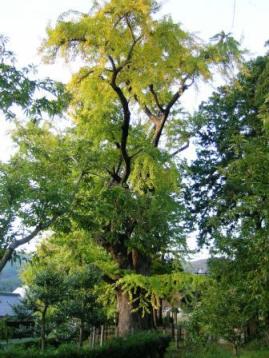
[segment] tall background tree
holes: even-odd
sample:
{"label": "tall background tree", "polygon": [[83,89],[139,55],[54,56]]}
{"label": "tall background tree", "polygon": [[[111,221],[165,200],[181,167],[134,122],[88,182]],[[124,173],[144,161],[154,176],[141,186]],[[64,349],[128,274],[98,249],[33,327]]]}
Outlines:
{"label": "tall background tree", "polygon": [[[239,75],[232,85],[220,88],[207,102],[202,104],[194,119],[194,126],[197,142],[197,159],[193,162],[189,179],[192,184],[188,187],[186,200],[193,215],[192,220],[194,228],[198,229],[200,245],[207,244],[212,248],[212,254],[225,257],[225,260],[216,260],[215,267],[215,278],[220,284],[215,292],[220,296],[221,286],[232,292],[230,299],[234,296],[234,303],[238,310],[238,315],[245,316],[244,324],[251,332],[252,336],[262,332],[262,326],[268,328],[268,198],[268,132],[267,127],[268,107],[269,61],[268,55],[251,60]],[[224,324],[227,319],[225,312],[221,315],[217,311],[213,314],[218,317],[219,322]]]}

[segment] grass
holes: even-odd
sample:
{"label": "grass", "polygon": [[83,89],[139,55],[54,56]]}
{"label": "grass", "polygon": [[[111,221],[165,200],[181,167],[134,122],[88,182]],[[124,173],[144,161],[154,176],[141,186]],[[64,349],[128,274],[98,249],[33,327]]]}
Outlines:
{"label": "grass", "polygon": [[[212,346],[202,350],[191,350],[183,349],[182,347],[177,350],[174,343],[172,343],[166,353],[165,358],[233,358],[235,357],[231,351],[231,350],[225,347],[217,346]],[[269,349],[263,349],[249,350],[241,349],[239,357],[242,358],[269,358]]]}

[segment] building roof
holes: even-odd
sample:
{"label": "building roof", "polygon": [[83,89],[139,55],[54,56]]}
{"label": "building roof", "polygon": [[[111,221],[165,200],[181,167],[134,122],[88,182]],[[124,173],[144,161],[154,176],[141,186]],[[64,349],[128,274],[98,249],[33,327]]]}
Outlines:
{"label": "building roof", "polygon": [[23,298],[25,297],[26,293],[26,286],[22,287],[17,287],[14,291],[13,289],[12,293],[18,294]]}
{"label": "building roof", "polygon": [[12,307],[21,303],[21,297],[20,295],[16,293],[12,293],[0,292],[0,317],[9,316],[13,316],[16,314],[15,313]]}

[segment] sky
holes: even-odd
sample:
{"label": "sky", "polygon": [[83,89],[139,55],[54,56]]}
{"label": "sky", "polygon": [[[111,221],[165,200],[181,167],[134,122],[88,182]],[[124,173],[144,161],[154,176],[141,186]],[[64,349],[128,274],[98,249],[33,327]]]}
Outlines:
{"label": "sky", "polygon": [[[180,22],[184,29],[194,33],[203,39],[206,40],[222,30],[233,33],[235,38],[242,41],[242,46],[250,51],[250,56],[254,56],[265,53],[264,44],[269,38],[268,26],[269,0],[161,0],[162,7],[161,14],[170,14],[176,22]],[[6,35],[9,39],[9,46],[16,54],[19,65],[26,65],[32,63],[38,66],[40,78],[48,76],[56,80],[67,81],[75,67],[59,61],[54,65],[44,65],[37,51],[46,33],[46,28],[49,23],[54,23],[60,14],[71,9],[83,12],[88,12],[94,0],[0,0],[0,33]],[[208,97],[213,88],[202,86],[200,90],[188,90],[182,99],[186,109],[192,112],[197,108],[200,102]],[[0,117],[0,158],[5,160],[9,157],[12,147],[7,134],[8,126]],[[216,82],[215,87],[220,83]]]}
{"label": "sky", "polygon": [[[264,43],[269,39],[269,0],[162,0],[162,14],[170,14],[176,22],[180,22],[184,29],[194,33],[205,40],[222,31],[233,33],[234,37],[242,43],[243,48],[249,50],[249,57],[254,57],[265,53]],[[77,10],[83,12],[88,12],[93,0],[0,0],[0,33],[6,35],[9,39],[9,48],[15,52],[18,64],[22,66],[32,63],[38,66],[40,78],[48,76],[56,80],[67,81],[71,74],[75,70],[74,66],[64,64],[60,61],[54,65],[44,65],[38,53],[38,49],[46,33],[46,28],[49,23],[54,23],[60,14],[70,9]],[[218,82],[208,87],[202,86],[200,90],[189,91],[183,97],[183,103],[188,111],[193,112],[198,106],[201,100],[205,100],[219,83]],[[5,160],[9,157],[12,147],[8,135],[9,125],[0,117],[0,159]],[[207,255],[206,251],[200,254],[200,258]],[[189,243],[194,248],[194,238]]]}

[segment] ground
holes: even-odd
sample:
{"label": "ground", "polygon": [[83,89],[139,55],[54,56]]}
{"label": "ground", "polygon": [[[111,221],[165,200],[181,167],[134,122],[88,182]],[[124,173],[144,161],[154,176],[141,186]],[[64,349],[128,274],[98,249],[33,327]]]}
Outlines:
{"label": "ground", "polygon": [[[188,349],[181,348],[177,350],[175,346],[174,341],[170,346],[164,358],[233,358],[234,356],[231,348],[223,347],[219,347],[212,346],[208,348],[207,352],[201,350],[199,351],[192,352]],[[240,358],[269,358],[269,349],[263,349],[259,350],[251,349],[242,349],[240,353]]]}

